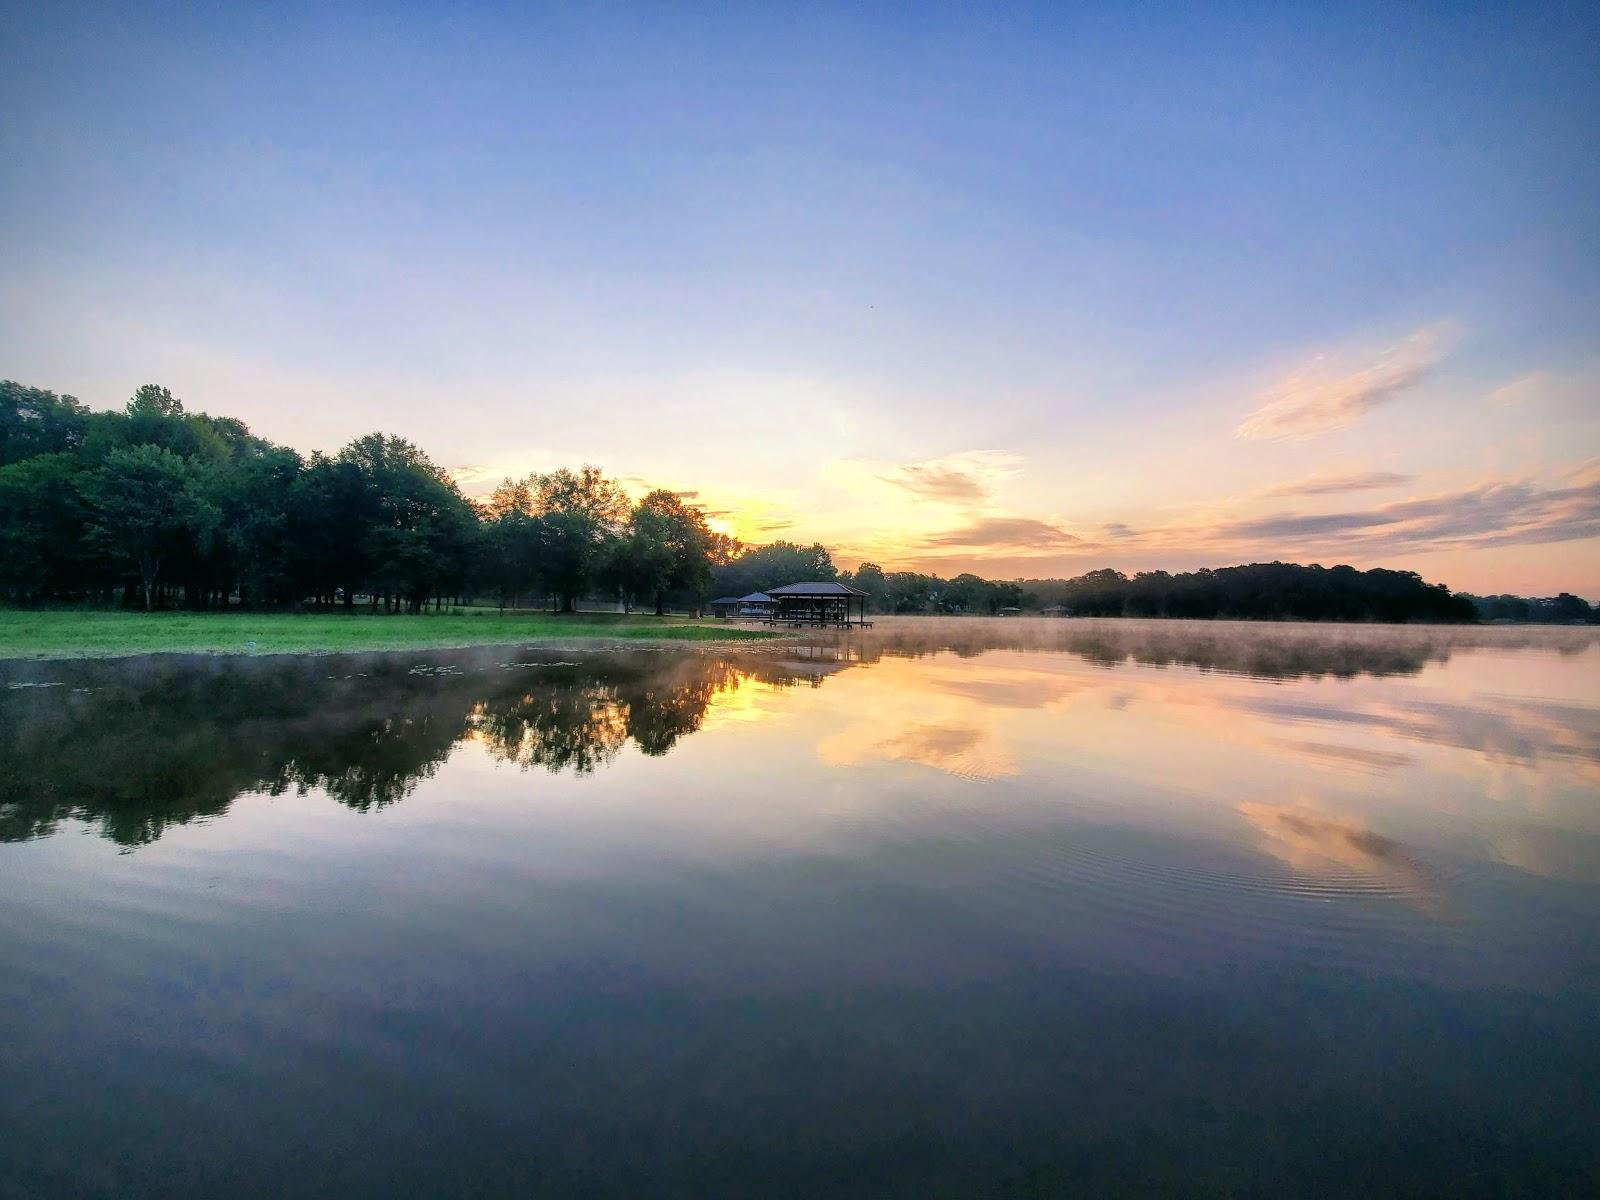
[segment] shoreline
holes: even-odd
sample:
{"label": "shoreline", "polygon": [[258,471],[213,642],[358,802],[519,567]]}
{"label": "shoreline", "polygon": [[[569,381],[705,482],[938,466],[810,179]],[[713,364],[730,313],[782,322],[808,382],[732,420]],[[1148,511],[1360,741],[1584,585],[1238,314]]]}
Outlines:
{"label": "shoreline", "polygon": [[0,610],[0,661],[46,661],[129,658],[160,654],[238,657],[449,650],[510,645],[593,643],[594,649],[655,644],[671,646],[766,643],[782,637],[776,633],[727,627],[711,620],[602,613],[502,615],[483,611],[432,614],[183,612],[153,613],[115,611]]}
{"label": "shoreline", "polygon": [[[716,619],[601,612],[558,613],[522,611],[505,615],[486,609],[420,614],[317,612],[143,612],[123,610],[0,610],[0,662],[103,660],[160,655],[250,657],[424,652],[522,645],[600,651],[642,647],[770,648],[791,642],[804,631],[761,629]],[[1561,632],[1580,644],[1600,635],[1596,626],[1505,623],[1400,623],[1139,617],[1006,618],[971,615],[884,615],[874,633],[886,645],[919,626],[933,623],[952,631],[984,624],[1001,635],[996,647],[1016,640],[1025,644],[1098,629],[1107,632],[1138,625],[1255,633],[1322,640],[1356,633],[1381,631],[1405,639],[1443,635],[1462,644],[1498,644],[1538,631]]]}

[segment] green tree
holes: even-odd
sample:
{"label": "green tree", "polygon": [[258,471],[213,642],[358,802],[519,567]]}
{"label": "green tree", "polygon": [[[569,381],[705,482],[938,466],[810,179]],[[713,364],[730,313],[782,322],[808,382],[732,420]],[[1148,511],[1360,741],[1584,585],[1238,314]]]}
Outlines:
{"label": "green tree", "polygon": [[519,606],[521,598],[535,589],[544,573],[543,549],[545,541],[542,519],[513,507],[488,520],[483,529],[482,556],[479,577],[496,591],[500,609]]}
{"label": "green tree", "polygon": [[81,470],[76,456],[65,452],[39,455],[0,467],[0,586],[9,590],[16,603],[26,604],[55,590],[82,585],[85,566],[83,540],[84,505],[79,485]]}
{"label": "green tree", "polygon": [[297,476],[289,500],[289,541],[293,548],[294,592],[300,596],[311,595],[321,603],[332,604],[341,594],[346,608],[352,608],[357,589],[366,583],[368,576],[364,532],[369,519],[367,490],[359,467],[353,462],[331,459],[317,452]]}
{"label": "green tree", "polygon": [[296,600],[296,554],[291,528],[296,486],[305,466],[297,453],[286,448],[274,447],[261,452],[242,455],[214,472],[212,501],[220,514],[221,544],[227,555],[227,581],[236,585],[241,605],[249,606],[281,604]]}
{"label": "green tree", "polygon": [[536,514],[541,517],[542,555],[547,577],[564,613],[575,611],[576,600],[597,578],[607,544],[619,534],[630,513],[627,497],[620,485],[606,477],[599,468],[587,464],[575,472],[566,468],[530,477],[529,483]]}
{"label": "green tree", "polygon": [[103,466],[89,476],[84,490],[93,506],[91,541],[134,570],[141,586],[146,609],[152,609],[163,566],[174,555],[200,546],[209,536],[218,519],[217,511],[202,494],[195,466],[162,447],[144,445],[112,451]]}
{"label": "green tree", "polygon": [[140,387],[128,402],[115,433],[125,445],[151,444],[161,446],[184,458],[213,463],[226,462],[238,452],[261,450],[267,443],[253,437],[242,422],[231,418],[214,418],[202,413],[188,414],[182,401],[165,388],[151,383]]}
{"label": "green tree", "polygon": [[154,384],[147,384],[138,387],[126,406],[126,415],[131,419],[166,419],[184,416],[184,407],[182,401],[173,395],[168,388]]}
{"label": "green tree", "polygon": [[485,512],[491,518],[497,518],[513,513],[528,517],[535,516],[536,498],[533,484],[528,479],[516,480],[507,477],[495,489],[490,498],[484,505]]}
{"label": "green tree", "polygon": [[942,591],[940,605],[943,611],[955,613],[985,612],[988,589],[987,581],[974,574],[962,573],[949,580]]}
{"label": "green tree", "polygon": [[1590,605],[1581,598],[1571,593],[1561,592],[1551,604],[1551,616],[1553,620],[1564,623],[1573,622],[1588,622],[1591,617]]}
{"label": "green tree", "polygon": [[405,607],[419,613],[429,597],[463,580],[476,548],[477,516],[469,502],[418,446],[402,438],[373,432],[351,443],[339,454],[339,461],[354,470],[361,481],[352,499],[360,524],[360,544],[369,586],[387,597],[391,608]]}
{"label": "green tree", "polygon": [[881,610],[884,606],[888,593],[889,583],[879,564],[868,561],[860,564],[850,580],[851,585],[868,593],[870,606],[875,610]]}
{"label": "green tree", "polygon": [[685,590],[693,596],[696,610],[711,579],[712,534],[700,509],[684,503],[680,494],[660,488],[647,495],[631,514],[626,538],[627,552],[638,585],[654,598],[656,615],[664,615],[666,595],[671,590]]}
{"label": "green tree", "polygon": [[820,543],[806,546],[784,541],[778,541],[765,546],[746,547],[740,555],[713,570],[712,589],[719,594],[737,595],[798,582],[831,581],[837,579],[838,572],[828,551]]}
{"label": "green tree", "polygon": [[26,386],[11,380],[0,381],[0,466],[21,461],[35,456],[74,450],[82,443],[89,412],[76,398]]}

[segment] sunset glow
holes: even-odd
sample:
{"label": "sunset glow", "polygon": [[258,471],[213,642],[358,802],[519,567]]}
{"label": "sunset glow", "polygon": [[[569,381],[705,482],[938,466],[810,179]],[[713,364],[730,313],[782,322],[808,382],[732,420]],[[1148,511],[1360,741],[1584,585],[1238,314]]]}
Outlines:
{"label": "sunset glow", "polygon": [[1448,26],[1376,9],[1284,25],[1235,20],[1133,33],[1106,13],[1021,10],[990,20],[952,9],[915,31],[870,10],[574,14],[399,9],[387,16],[307,10],[272,24],[224,8],[106,13],[41,6],[11,14],[4,55],[7,269],[0,288],[4,375],[116,408],[144,381],[298,449],[331,451],[376,427],[414,439],[475,496],[506,476],[594,461],[630,485],[690,491],[718,529],[750,542],[822,540],[838,562],[1014,578],[1277,559],[1410,568],[1462,590],[1600,594],[1600,254],[1594,237],[1596,112],[1581,33],[1516,9]]}

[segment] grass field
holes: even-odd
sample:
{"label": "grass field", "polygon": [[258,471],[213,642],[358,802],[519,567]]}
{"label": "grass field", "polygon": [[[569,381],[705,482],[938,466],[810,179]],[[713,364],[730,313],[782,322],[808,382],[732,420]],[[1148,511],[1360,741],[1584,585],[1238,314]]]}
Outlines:
{"label": "grass field", "polygon": [[266,654],[418,649],[549,641],[626,639],[690,642],[765,639],[776,635],[728,625],[718,620],[595,613],[560,615],[523,612],[501,615],[490,609],[418,615],[377,615],[360,609],[350,613],[155,613],[60,610],[32,611],[0,610],[0,658],[110,657],[152,653]]}

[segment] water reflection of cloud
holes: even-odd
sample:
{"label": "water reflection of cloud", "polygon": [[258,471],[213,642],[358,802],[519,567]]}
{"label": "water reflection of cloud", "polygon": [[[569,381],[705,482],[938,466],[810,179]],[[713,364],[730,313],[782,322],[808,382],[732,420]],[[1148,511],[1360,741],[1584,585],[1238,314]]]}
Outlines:
{"label": "water reflection of cloud", "polygon": [[992,729],[976,724],[964,724],[909,718],[877,725],[860,724],[822,740],[817,747],[819,758],[829,766],[862,766],[877,760],[911,762],[964,778],[982,780],[1016,775],[1017,764]]}
{"label": "water reflection of cloud", "polygon": [[1434,744],[1472,752],[1488,760],[1529,767],[1551,759],[1577,764],[1586,776],[1600,778],[1600,721],[1592,710],[1516,698],[1478,696],[1472,704],[1415,699],[1358,701],[1353,698],[1339,705],[1253,693],[1230,701],[1239,709],[1280,722],[1363,727],[1402,741]]}
{"label": "water reflection of cloud", "polygon": [[823,738],[817,747],[821,760],[830,766],[861,765],[877,760],[911,762],[968,779],[992,779],[1017,775],[1019,768],[1003,713],[1044,710],[1099,687],[1098,682],[1032,665],[1016,665],[997,655],[978,672],[964,659],[881,660],[872,670],[851,678],[849,710],[858,717],[851,727]]}
{"label": "water reflection of cloud", "polygon": [[[985,742],[1004,749],[984,757],[1017,770],[1034,770],[1036,753],[1065,757],[1077,745],[1099,764],[1139,754],[1137,742],[1181,725],[1217,742],[1244,747],[1255,756],[1288,755],[1346,773],[1386,775],[1417,766],[1419,758],[1407,745],[1431,745],[1466,752],[1489,766],[1501,766],[1560,785],[1564,778],[1600,779],[1600,718],[1585,706],[1475,690],[1444,692],[1408,681],[1373,680],[1324,686],[1290,687],[1231,673],[1143,668],[1106,673],[1039,657],[1038,652],[1008,647],[984,653],[981,670],[967,657],[882,658],[851,680],[848,707],[875,731],[842,736],[829,750],[857,763],[869,757],[915,761],[964,774],[994,774],[971,766],[924,727],[984,731]],[[1287,726],[1315,730],[1308,736],[1285,736]],[[1107,725],[1110,714],[1126,714],[1126,720]]]}
{"label": "water reflection of cloud", "polygon": [[1406,753],[1379,750],[1325,742],[1272,739],[1269,744],[1320,762],[1375,773],[1384,773],[1413,764],[1416,760],[1414,756]]}
{"label": "water reflection of cloud", "polygon": [[1286,805],[1246,801],[1235,806],[1257,835],[1259,847],[1297,874],[1321,880],[1320,892],[1401,898],[1434,916],[1445,916],[1445,899],[1441,880],[1401,843],[1376,833],[1358,823],[1329,815],[1305,803]]}
{"label": "water reflection of cloud", "polygon": [[1493,840],[1494,852],[1501,862],[1527,872],[1548,878],[1563,879],[1591,885],[1600,883],[1600,836],[1567,829],[1521,827],[1500,832]]}
{"label": "water reflection of cloud", "polygon": [[1067,675],[1058,671],[985,664],[983,671],[975,671],[967,664],[941,669],[936,667],[927,672],[926,685],[945,695],[959,697],[989,708],[1029,710],[1049,707],[1067,700],[1077,693],[1101,689],[1103,681]]}
{"label": "water reflection of cloud", "polygon": [[[1154,822],[1235,820],[1234,799],[1294,780],[1316,789],[1319,803],[1343,804],[1338,789],[1420,813],[1432,808],[1503,821],[1511,808],[1588,829],[1600,766],[1600,713],[1592,704],[1593,632],[1462,630],[1472,650],[1425,657],[1444,632],[1379,630],[1370,635],[1380,647],[1411,639],[1396,656],[1354,649],[1366,631],[1139,622],[888,620],[872,631],[705,652],[538,655],[509,663],[504,651],[329,660],[7,666],[0,704],[0,841],[41,836],[67,815],[100,821],[117,841],[143,845],[170,825],[224,810],[242,792],[320,789],[353,808],[383,807],[403,798],[470,737],[492,762],[580,775],[596,773],[627,752],[659,757],[704,727],[724,727],[714,750],[719,764],[794,752],[825,780],[819,767],[911,764],[970,780],[1028,776],[1027,796],[1128,816],[1139,808]],[[1541,862],[1540,854],[1512,844],[1507,861]],[[1553,654],[1581,637],[1585,661]],[[62,759],[61,744],[90,745],[91,752]],[[760,726],[776,723],[785,731],[769,740]]]}

